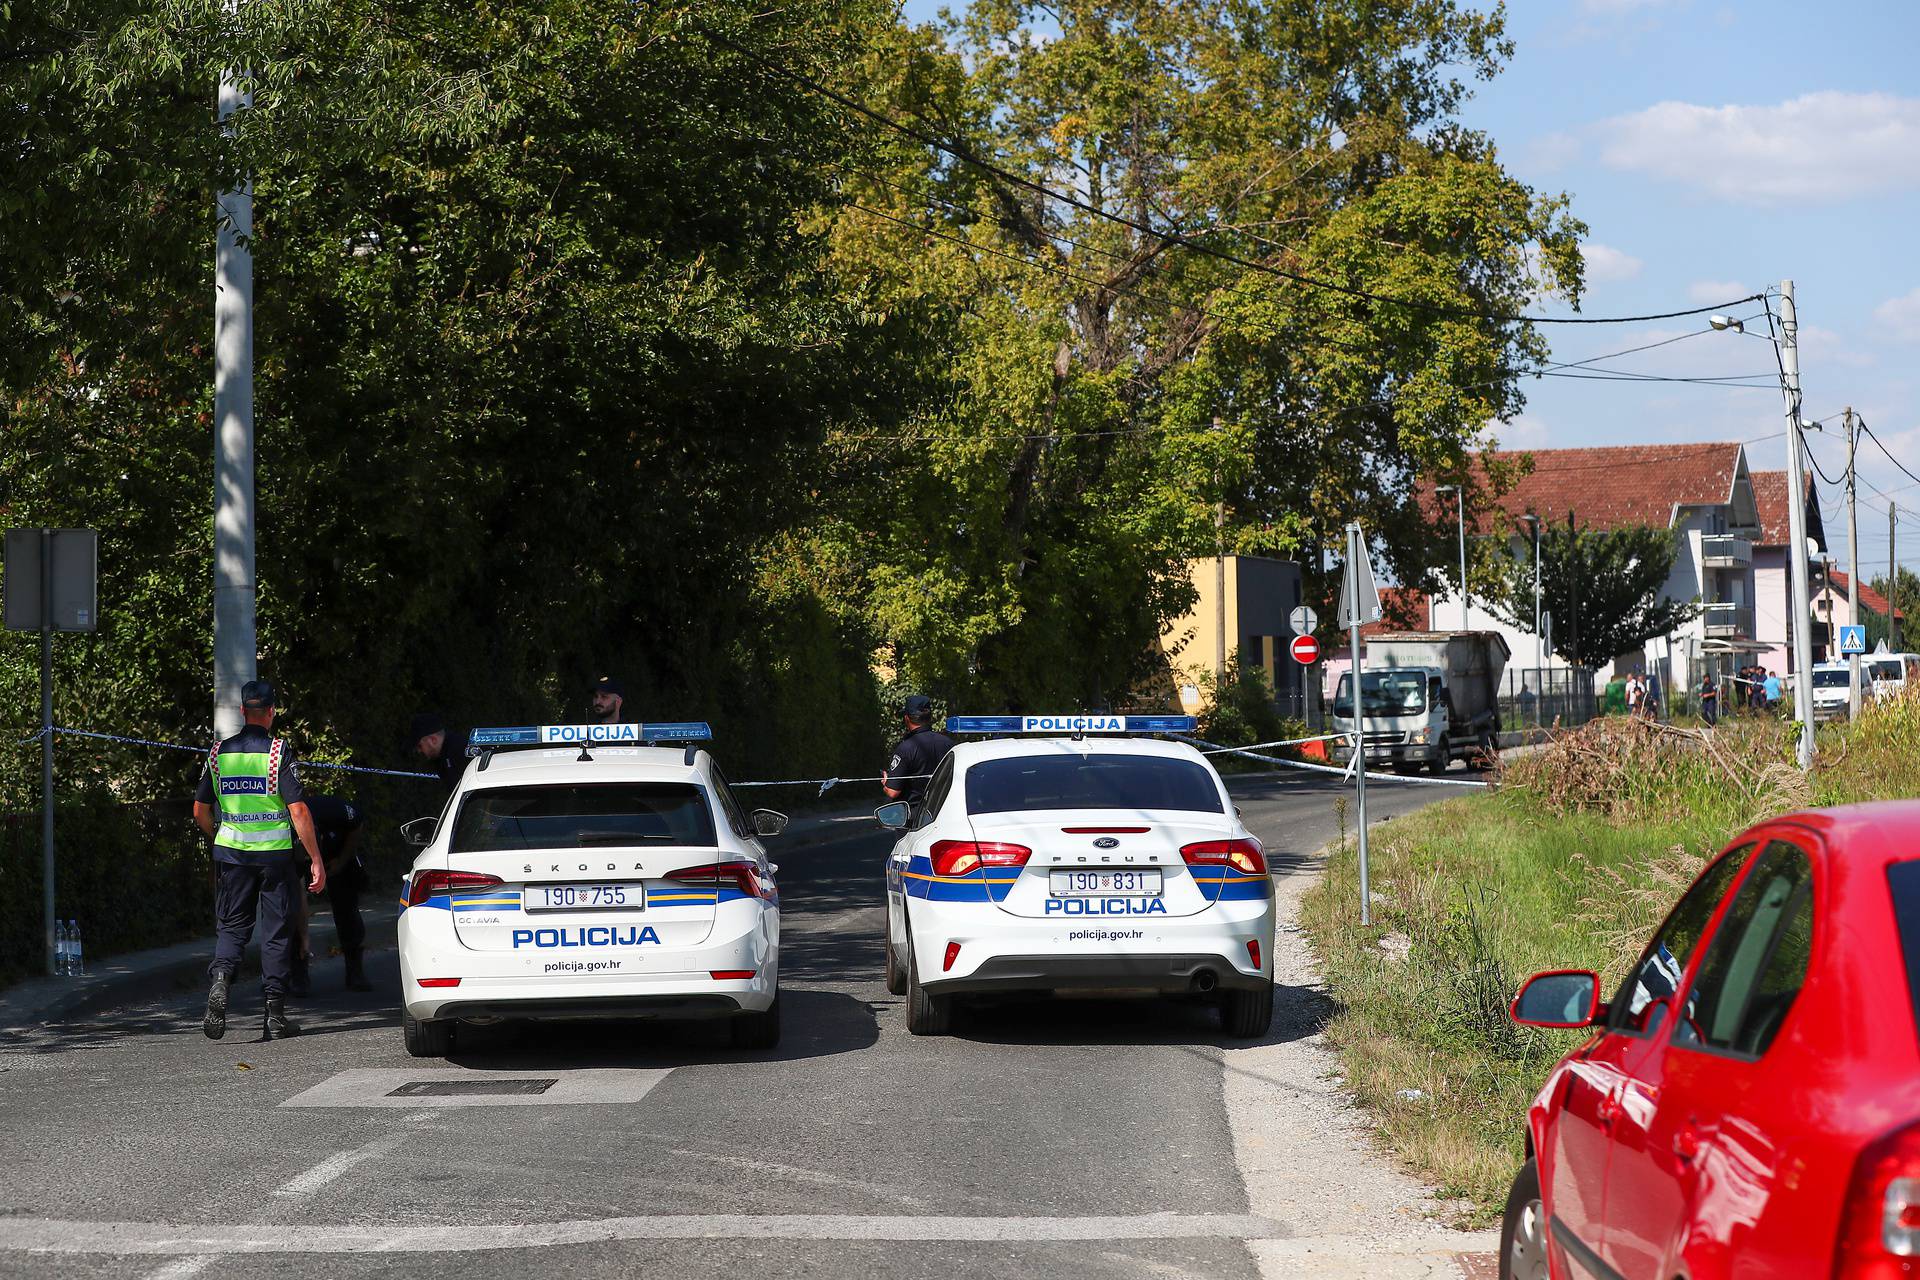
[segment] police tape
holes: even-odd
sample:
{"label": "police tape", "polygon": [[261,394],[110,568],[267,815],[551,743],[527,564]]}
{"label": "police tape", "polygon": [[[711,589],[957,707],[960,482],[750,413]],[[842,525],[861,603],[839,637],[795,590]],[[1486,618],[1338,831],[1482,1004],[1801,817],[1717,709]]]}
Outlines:
{"label": "police tape", "polygon": [[[53,726],[41,728],[20,741],[24,744],[41,739],[50,732],[54,734],[205,755],[208,748],[118,735]],[[438,775],[424,772],[394,770],[307,760],[299,760],[298,767],[304,769],[321,769],[371,775],[436,780]]]}
{"label": "police tape", "polygon": [[832,777],[822,778],[733,782],[728,784],[734,789],[769,787],[785,787],[818,786],[818,797],[823,797],[836,786],[845,783],[874,783],[925,780],[932,775],[901,775],[893,776],[877,775],[869,777],[847,778]]}
{"label": "police tape", "polygon": [[[1238,747],[1213,747],[1201,753],[1204,755],[1261,750],[1284,746],[1300,745],[1317,742],[1346,740],[1350,735],[1342,733],[1335,733],[1249,744]],[[1199,739],[1185,739],[1191,742],[1199,742]]]}
{"label": "police tape", "polygon": [[[1250,748],[1221,747],[1203,740],[1182,735],[1175,735],[1192,744],[1214,749],[1207,754],[1228,753],[1285,767],[1332,774],[1344,777],[1353,777],[1353,769],[1294,760],[1257,753]],[[1487,788],[1493,784],[1483,780],[1414,777],[1400,774],[1382,774],[1367,770],[1367,778],[1387,782],[1432,785],[1466,786]],[[1327,735],[1331,737],[1345,738],[1350,735]]]}

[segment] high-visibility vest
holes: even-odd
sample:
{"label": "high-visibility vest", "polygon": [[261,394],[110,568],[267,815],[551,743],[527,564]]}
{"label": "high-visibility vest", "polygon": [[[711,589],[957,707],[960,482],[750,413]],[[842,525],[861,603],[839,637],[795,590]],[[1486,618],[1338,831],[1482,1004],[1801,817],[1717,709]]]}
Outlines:
{"label": "high-visibility vest", "polygon": [[295,836],[290,816],[279,795],[279,777],[285,742],[275,738],[266,752],[227,751],[223,754],[217,745],[211,752],[209,765],[221,819],[213,841],[217,845],[244,851],[292,850]]}

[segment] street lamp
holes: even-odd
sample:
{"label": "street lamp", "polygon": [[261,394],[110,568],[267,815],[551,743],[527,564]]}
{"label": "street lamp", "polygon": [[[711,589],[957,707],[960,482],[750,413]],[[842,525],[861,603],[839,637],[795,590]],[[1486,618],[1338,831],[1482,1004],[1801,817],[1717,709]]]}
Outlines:
{"label": "street lamp", "polygon": [[1469,630],[1466,545],[1464,529],[1464,489],[1458,485],[1436,486],[1435,494],[1452,493],[1457,496],[1460,566],[1461,608],[1461,631]]}
{"label": "street lamp", "polygon": [[1543,668],[1545,643],[1541,622],[1541,517],[1527,513],[1520,518],[1530,526],[1533,544],[1534,572],[1534,632],[1536,639],[1536,724],[1540,724],[1543,711],[1539,710],[1544,692]]}

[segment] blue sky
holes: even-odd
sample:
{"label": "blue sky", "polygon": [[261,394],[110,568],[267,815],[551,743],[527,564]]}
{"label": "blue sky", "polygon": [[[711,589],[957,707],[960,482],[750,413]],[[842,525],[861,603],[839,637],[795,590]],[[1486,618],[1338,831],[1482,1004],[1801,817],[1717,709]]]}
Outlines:
{"label": "blue sky", "polygon": [[[1477,87],[1465,120],[1494,137],[1508,170],[1541,192],[1568,191],[1589,229],[1587,315],[1664,312],[1739,296],[1794,278],[1802,328],[1802,377],[1806,417],[1836,416],[1829,434],[1812,438],[1813,455],[1837,478],[1845,452],[1837,414],[1850,403],[1905,466],[1920,475],[1920,41],[1920,0],[1740,0],[1515,0],[1507,14],[1517,53],[1502,77]],[[1527,383],[1527,411],[1496,433],[1509,448],[1753,439],[1781,431],[1779,391],[1671,384],[1547,379]],[[1884,566],[1887,497],[1902,505],[1903,560],[1920,556],[1920,486],[1863,440],[1861,464],[1862,569],[1873,574]],[[1672,377],[1771,371],[1773,354],[1756,338],[1710,333],[1607,365]],[[1577,360],[1705,328],[1683,320],[1631,326],[1554,329],[1554,359]],[[1769,470],[1786,466],[1783,438],[1750,444],[1750,465]],[[930,18],[941,5],[931,0],[907,0],[909,18]],[[1822,483],[1823,506],[1837,515],[1839,494]]]}

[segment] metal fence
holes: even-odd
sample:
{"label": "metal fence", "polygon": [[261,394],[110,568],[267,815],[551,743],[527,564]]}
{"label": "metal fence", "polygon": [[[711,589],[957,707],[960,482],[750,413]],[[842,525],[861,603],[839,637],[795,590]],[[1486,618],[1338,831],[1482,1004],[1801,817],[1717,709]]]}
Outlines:
{"label": "metal fence", "polygon": [[1501,726],[1506,729],[1519,729],[1539,726],[1550,727],[1557,722],[1564,728],[1587,723],[1602,712],[1594,687],[1593,669],[1564,667],[1526,668],[1509,665],[1505,671],[1498,701]]}

